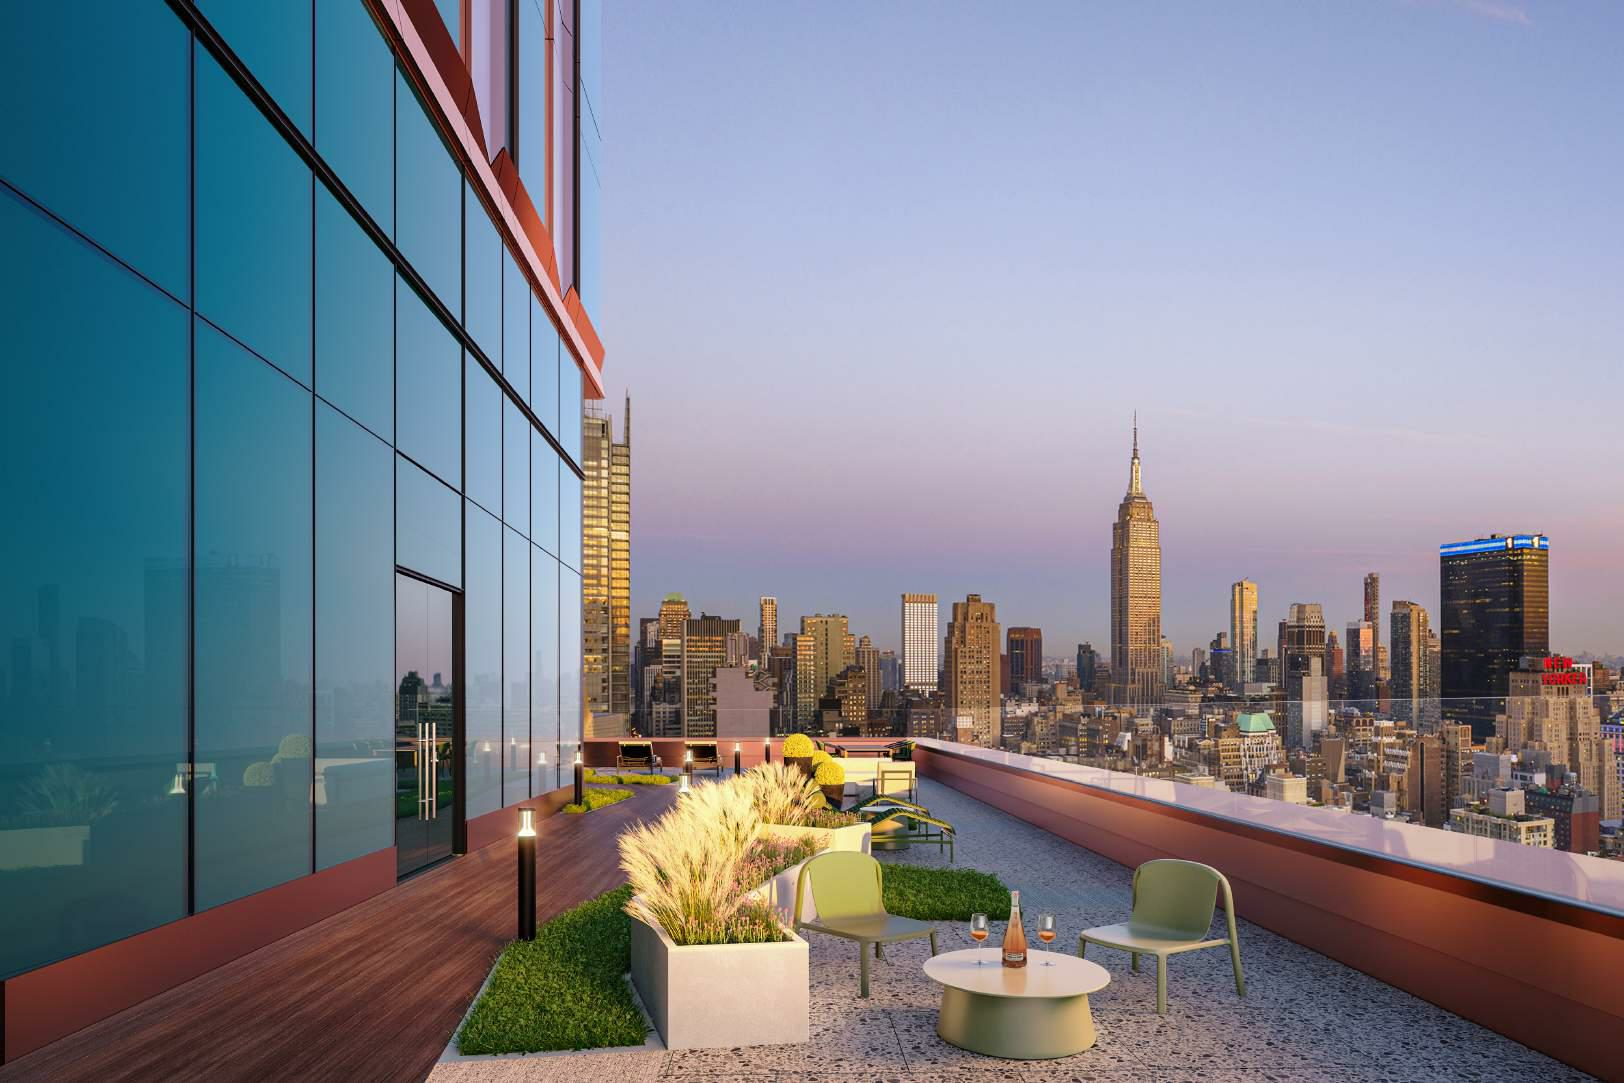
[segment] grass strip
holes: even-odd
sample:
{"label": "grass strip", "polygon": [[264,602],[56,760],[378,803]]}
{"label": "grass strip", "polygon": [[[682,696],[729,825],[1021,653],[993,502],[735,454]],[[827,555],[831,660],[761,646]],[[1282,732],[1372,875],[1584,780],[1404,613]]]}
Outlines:
{"label": "grass strip", "polygon": [[631,789],[585,789],[583,792],[584,804],[566,803],[561,810],[567,814],[583,814],[630,798],[635,795]]}
{"label": "grass strip", "polygon": [[629,968],[630,920],[623,910],[632,893],[628,885],[577,906],[542,925],[534,942],[514,941],[500,955],[490,982],[457,1035],[458,1048],[466,1055],[569,1050],[644,1044],[647,1027],[623,975]]}
{"label": "grass strip", "polygon": [[991,920],[1008,920],[1010,905],[1009,889],[996,875],[968,868],[936,867],[883,863],[883,894],[885,907],[889,913],[926,921],[967,920],[975,913],[986,913]]}

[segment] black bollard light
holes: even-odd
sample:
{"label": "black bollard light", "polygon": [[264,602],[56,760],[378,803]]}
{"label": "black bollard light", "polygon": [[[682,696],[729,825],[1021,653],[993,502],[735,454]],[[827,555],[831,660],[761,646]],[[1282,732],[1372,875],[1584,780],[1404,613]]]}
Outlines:
{"label": "black bollard light", "polygon": [[683,773],[685,777],[691,779],[693,766],[693,754],[691,748],[686,750],[684,762]]}
{"label": "black bollard light", "polygon": [[518,868],[517,880],[518,894],[518,906],[517,935],[519,940],[534,940],[536,931],[536,836],[533,807],[520,807],[521,822],[517,836]]}
{"label": "black bollard light", "polygon": [[736,775],[741,774],[741,744],[736,741],[734,751],[734,770]]}
{"label": "black bollard light", "polygon": [[769,764],[771,763],[771,743],[770,738],[764,738],[764,763]]}
{"label": "black bollard light", "polygon": [[579,805],[584,805],[584,766],[581,752],[578,748],[574,762],[574,804]]}

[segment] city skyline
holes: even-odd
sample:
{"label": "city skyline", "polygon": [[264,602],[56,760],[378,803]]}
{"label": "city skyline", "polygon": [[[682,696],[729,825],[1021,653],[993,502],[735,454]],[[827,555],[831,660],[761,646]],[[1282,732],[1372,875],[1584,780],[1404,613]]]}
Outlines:
{"label": "city skyline", "polygon": [[[1437,609],[1437,545],[1496,532],[1543,532],[1552,538],[1552,642],[1571,652],[1624,653],[1624,574],[1613,552],[1621,517],[1601,495],[1594,464],[1608,463],[1624,316],[1612,299],[1624,234],[1604,178],[1624,174],[1624,148],[1597,103],[1616,100],[1605,44],[1624,35],[1624,11],[1613,7],[1530,9],[1529,24],[1478,17],[1464,5],[1390,2],[1316,10],[1033,6],[967,78],[959,55],[980,10],[944,4],[928,22],[878,7],[824,21],[808,10],[748,21],[699,8],[612,5],[604,33],[620,58],[605,301],[619,332],[607,393],[637,392],[642,452],[634,518],[639,613],[674,588],[716,610],[748,616],[759,593],[777,594],[786,615],[837,609],[892,648],[894,595],[905,590],[994,598],[1006,620],[1042,627],[1050,643],[1108,643],[1109,516],[1121,494],[1121,453],[1137,406],[1162,526],[1164,629],[1182,654],[1227,626],[1228,585],[1243,577],[1259,582],[1260,624],[1270,629],[1292,603],[1320,603],[1333,629],[1362,613],[1362,576],[1378,570],[1386,594]],[[908,433],[909,459],[860,484],[832,462],[878,458]],[[1016,358],[1025,394],[985,411],[994,360]],[[731,472],[723,485],[682,455],[697,430],[715,441]],[[779,374],[801,367],[821,376],[783,394]],[[818,71],[826,55],[842,55],[845,76],[833,86]],[[686,117],[717,116],[717,130],[689,139]],[[688,271],[665,274],[664,252],[684,252]],[[793,500],[737,500],[789,486]],[[986,508],[968,514],[964,493],[985,493]],[[944,115],[976,118],[945,132]]]}

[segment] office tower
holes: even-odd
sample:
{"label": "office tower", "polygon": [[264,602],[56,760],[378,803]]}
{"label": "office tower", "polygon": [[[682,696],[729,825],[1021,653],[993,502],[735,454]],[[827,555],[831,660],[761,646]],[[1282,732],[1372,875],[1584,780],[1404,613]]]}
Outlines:
{"label": "office tower", "polygon": [[983,601],[978,594],[969,594],[964,602],[954,602],[945,643],[945,705],[948,717],[961,726],[967,720],[974,744],[996,748],[999,739],[1001,705],[999,631],[994,604]]}
{"label": "office tower", "polygon": [[714,738],[716,734],[715,688],[714,673],[727,663],[727,646],[729,637],[739,633],[739,621],[702,614],[685,622],[681,646],[682,701],[683,707],[682,734],[686,738]]}
{"label": "office tower", "polygon": [[1442,722],[1440,681],[1441,667],[1441,645],[1436,630],[1429,630],[1427,635],[1426,662],[1422,675],[1422,701],[1419,724],[1429,727],[1436,727]]}
{"label": "office tower", "polygon": [[1448,811],[1446,800],[1444,763],[1441,743],[1437,737],[1428,735],[1415,738],[1409,746],[1405,779],[1404,808],[1414,822],[1422,822],[1431,827],[1443,827]]}
{"label": "office tower", "polygon": [[1225,632],[1218,632],[1210,642],[1208,650],[1213,679],[1233,691],[1238,690],[1237,669],[1233,650],[1230,645],[1229,635]]}
{"label": "office tower", "polygon": [[1370,572],[1363,577],[1363,620],[1371,625],[1376,664],[1375,669],[1378,681],[1389,679],[1389,674],[1384,657],[1380,634],[1381,623],[1380,604],[1380,573]]}
{"label": "office tower", "polygon": [[887,649],[880,651],[881,693],[902,691],[901,670],[900,660],[894,651]]}
{"label": "office tower", "polygon": [[690,617],[690,612],[687,602],[680,593],[668,593],[662,601],[658,618],[658,635],[661,640],[680,640]]}
{"label": "office tower", "polygon": [[614,440],[612,416],[593,406],[587,410],[583,422],[582,597],[583,613],[583,691],[588,709],[594,717],[594,732],[609,735],[607,727],[620,733],[632,710],[630,675],[630,395],[625,398],[622,439]]}
{"label": "office tower", "polygon": [[1143,491],[1135,419],[1129,484],[1114,524],[1111,557],[1112,677],[1113,702],[1147,710],[1161,703],[1163,689],[1161,647],[1161,555],[1158,524],[1152,504]]}
{"label": "office tower", "polygon": [[749,634],[741,631],[727,633],[725,644],[725,658],[724,665],[728,667],[744,667],[748,665],[752,656],[751,639]]}
{"label": "office tower", "polygon": [[1504,751],[1522,753],[1531,749],[1548,752],[1551,762],[1562,762],[1578,785],[1590,792],[1607,796],[1615,775],[1610,749],[1602,737],[1600,716],[1582,672],[1569,657],[1549,656],[1527,658],[1519,669],[1508,674],[1508,690],[1504,713],[1497,719],[1496,736],[1502,738]]}
{"label": "office tower", "polygon": [[818,701],[822,694],[817,675],[817,642],[813,634],[797,633],[789,636],[793,649],[793,697],[791,701],[792,711],[788,729],[795,732],[819,732],[815,723]]}
{"label": "office tower", "polygon": [[1510,676],[1523,656],[1542,656],[1549,652],[1549,541],[1544,535],[1491,536],[1466,542],[1440,546],[1440,587],[1441,693],[1444,719],[1469,722],[1480,737],[1491,733],[1494,716],[1502,707]]}
{"label": "office tower", "polygon": [[1324,666],[1326,631],[1321,605],[1315,603],[1290,605],[1282,634],[1281,658],[1282,682],[1286,702],[1288,747],[1312,749],[1317,735],[1325,731],[1329,721],[1328,684]]}
{"label": "office tower", "polygon": [[745,667],[719,667],[713,673],[713,696],[717,738],[734,740],[751,739],[756,743],[771,734],[771,719],[774,707],[774,684],[763,668],[753,674]]}
{"label": "office tower", "polygon": [[1010,662],[1011,689],[1019,689],[1023,684],[1043,682],[1042,629],[1031,627],[1010,627],[1007,632],[1007,652]]}
{"label": "office tower", "polygon": [[1367,621],[1356,621],[1346,624],[1345,654],[1346,678],[1349,699],[1363,702],[1368,707],[1373,707],[1377,697],[1377,684],[1374,627]]}
{"label": "office tower", "polygon": [[1427,613],[1419,604],[1406,600],[1396,600],[1392,603],[1390,640],[1392,657],[1390,678],[1393,718],[1423,729],[1424,701],[1430,664],[1428,656],[1430,629]]}
{"label": "office tower", "polygon": [[[596,126],[573,124],[573,102],[599,102],[596,9],[583,5],[566,38],[488,18],[459,50],[434,4],[8,4],[0,18],[0,93],[7,122],[0,162],[0,277],[5,279],[7,550],[0,686],[0,959],[7,1061],[17,1057],[21,1003],[66,1034],[385,890],[390,880],[499,840],[511,848],[517,810],[559,787],[558,761],[582,741],[583,402],[603,396],[602,359],[616,338],[596,287],[598,171],[572,167],[596,140]],[[142,937],[164,943],[135,968],[119,952]],[[530,116],[522,153],[506,106],[518,100]],[[40,971],[50,964],[85,976],[69,989]],[[569,123],[547,123],[551,102],[571,103]],[[75,88],[47,89],[51,74],[71,70]],[[455,910],[459,900],[442,891],[425,905]],[[32,843],[66,831],[67,845]]]}
{"label": "office tower", "polygon": [[758,650],[762,665],[764,666],[772,648],[778,644],[777,598],[770,596],[761,596],[759,600]]}
{"label": "office tower", "polygon": [[1461,723],[1442,723],[1439,729],[1444,759],[1445,810],[1460,806],[1465,801],[1472,773],[1474,747],[1470,725]]}
{"label": "office tower", "polygon": [[1326,672],[1328,683],[1329,698],[1333,701],[1340,701],[1347,698],[1347,692],[1344,653],[1340,640],[1333,630],[1328,629],[1326,647]]}
{"label": "office tower", "polygon": [[1077,646],[1077,674],[1079,690],[1085,692],[1093,692],[1097,690],[1097,677],[1098,653],[1090,643],[1085,642]]}
{"label": "office tower", "polygon": [[1229,642],[1232,650],[1236,669],[1235,685],[1237,691],[1256,679],[1255,668],[1258,649],[1257,602],[1257,584],[1249,580],[1243,579],[1231,586]]}
{"label": "office tower", "polygon": [[883,675],[881,667],[881,653],[873,644],[869,636],[865,635],[859,638],[855,651],[855,664],[862,668],[866,681],[866,702],[871,709],[878,706],[883,692]]}
{"label": "office tower", "polygon": [[800,633],[794,636],[796,704],[795,723],[801,727],[812,727],[818,715],[818,701],[830,693],[834,677],[848,666],[855,663],[855,642],[847,630],[847,617],[839,614],[802,616]]}
{"label": "office tower", "polygon": [[938,619],[938,603],[936,594],[916,593],[903,593],[901,597],[901,622],[903,686],[906,690],[923,691],[935,690],[939,679],[940,659],[939,650],[941,642]]}

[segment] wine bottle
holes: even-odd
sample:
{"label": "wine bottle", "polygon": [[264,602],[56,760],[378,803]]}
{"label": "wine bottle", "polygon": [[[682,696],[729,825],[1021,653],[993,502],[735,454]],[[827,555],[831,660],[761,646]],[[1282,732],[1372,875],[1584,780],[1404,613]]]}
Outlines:
{"label": "wine bottle", "polygon": [[1021,968],[1027,965],[1027,943],[1021,919],[1018,890],[1012,890],[1010,916],[1002,946],[1002,965],[1011,968]]}

